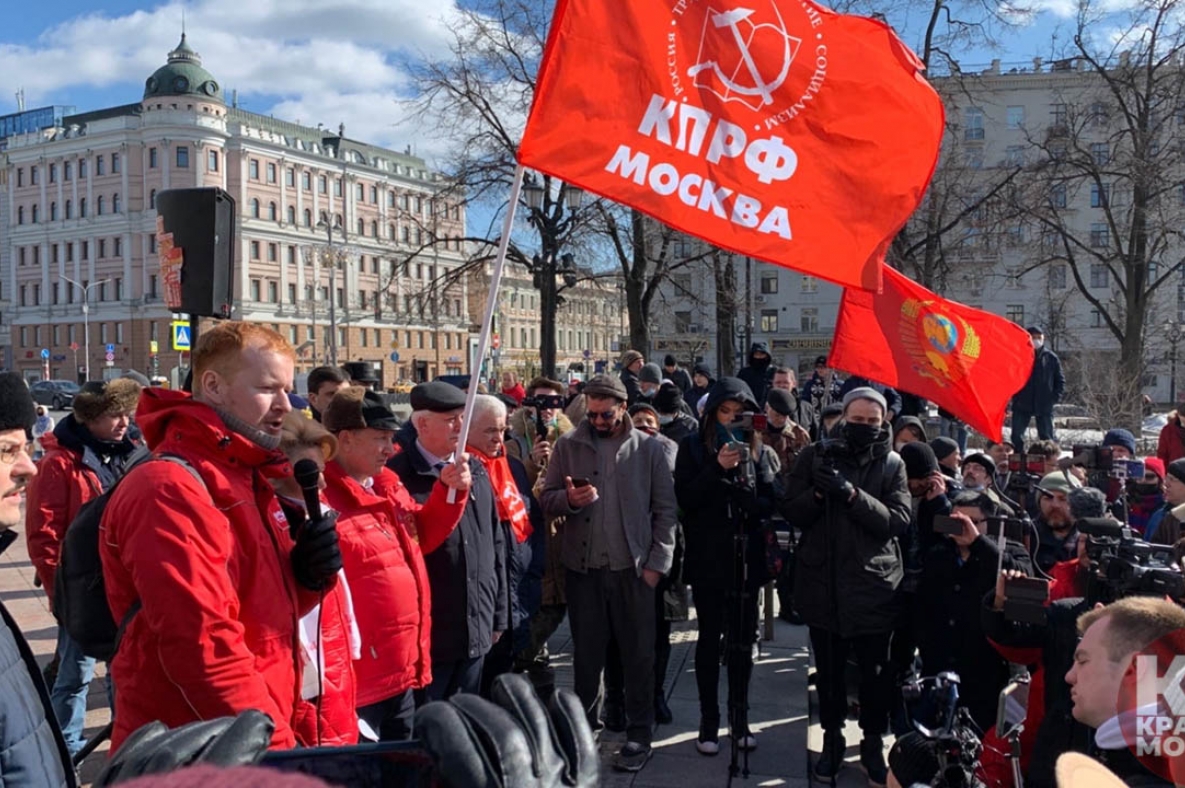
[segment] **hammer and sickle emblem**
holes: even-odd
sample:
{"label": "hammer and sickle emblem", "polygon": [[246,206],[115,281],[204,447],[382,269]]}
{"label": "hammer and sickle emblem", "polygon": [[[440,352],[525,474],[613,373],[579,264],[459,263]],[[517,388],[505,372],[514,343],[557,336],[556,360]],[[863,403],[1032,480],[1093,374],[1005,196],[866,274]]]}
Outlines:
{"label": "hammer and sickle emblem", "polygon": [[[704,71],[712,72],[728,92],[741,96],[760,97],[760,106],[767,106],[773,103],[773,92],[779,88],[785,80],[794,57],[791,41],[798,41],[787,34],[784,22],[776,6],[771,3],[778,22],[777,26],[767,23],[756,24],[749,19],[757,11],[753,9],[737,8],[722,12],[709,12],[709,18],[716,29],[729,28],[741,59],[741,64],[748,73],[752,84],[743,84],[735,80],[736,72],[740,70],[739,65],[730,77],[716,59],[709,59],[691,66],[688,70],[688,76],[694,78]],[[779,31],[783,40],[782,62],[780,72],[772,79],[767,80],[763,77],[751,50],[751,43],[756,30],[761,27],[769,27]],[[750,25],[750,33],[747,38],[740,26],[745,21]],[[721,96],[726,101],[730,100],[728,96]]]}

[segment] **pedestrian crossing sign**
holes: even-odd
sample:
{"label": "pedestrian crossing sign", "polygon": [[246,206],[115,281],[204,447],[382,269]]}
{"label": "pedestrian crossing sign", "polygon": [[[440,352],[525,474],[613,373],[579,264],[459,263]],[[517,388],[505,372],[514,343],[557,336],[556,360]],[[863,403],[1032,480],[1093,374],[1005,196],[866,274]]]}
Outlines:
{"label": "pedestrian crossing sign", "polygon": [[191,351],[191,328],[189,323],[184,321],[172,322],[172,348],[176,351]]}

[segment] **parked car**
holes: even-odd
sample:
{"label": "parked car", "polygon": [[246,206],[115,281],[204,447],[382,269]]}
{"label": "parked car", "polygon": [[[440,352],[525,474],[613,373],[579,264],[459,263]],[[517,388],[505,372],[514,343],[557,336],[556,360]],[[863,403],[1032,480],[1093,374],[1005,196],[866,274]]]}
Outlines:
{"label": "parked car", "polygon": [[75,382],[67,380],[43,380],[35,383],[30,387],[30,392],[35,402],[42,405],[46,405],[55,410],[62,410],[72,407],[73,398],[80,388]]}

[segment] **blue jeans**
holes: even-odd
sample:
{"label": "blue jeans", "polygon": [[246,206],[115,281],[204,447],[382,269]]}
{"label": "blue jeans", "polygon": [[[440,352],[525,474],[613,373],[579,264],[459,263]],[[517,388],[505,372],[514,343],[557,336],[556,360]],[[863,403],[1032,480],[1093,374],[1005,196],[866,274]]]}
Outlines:
{"label": "blue jeans", "polygon": [[85,744],[84,734],[89,686],[94,674],[95,659],[84,654],[78,644],[69,636],[64,627],[59,627],[57,650],[59,661],[58,673],[51,693],[52,708],[61,728],[69,752],[73,757]]}
{"label": "blue jeans", "polygon": [[1024,445],[1025,433],[1031,420],[1035,417],[1039,440],[1056,440],[1053,424],[1052,411],[1034,413],[1022,410],[1017,410],[1014,406],[1012,421],[1012,440],[1015,450],[1019,453]]}

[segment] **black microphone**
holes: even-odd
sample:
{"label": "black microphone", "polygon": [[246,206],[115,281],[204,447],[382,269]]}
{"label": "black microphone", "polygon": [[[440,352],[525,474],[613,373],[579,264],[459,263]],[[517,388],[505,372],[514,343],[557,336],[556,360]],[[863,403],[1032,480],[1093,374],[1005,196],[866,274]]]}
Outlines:
{"label": "black microphone", "polygon": [[319,485],[321,470],[316,461],[306,458],[296,462],[293,469],[294,477],[302,492],[309,520],[319,520],[323,517],[319,495]]}

